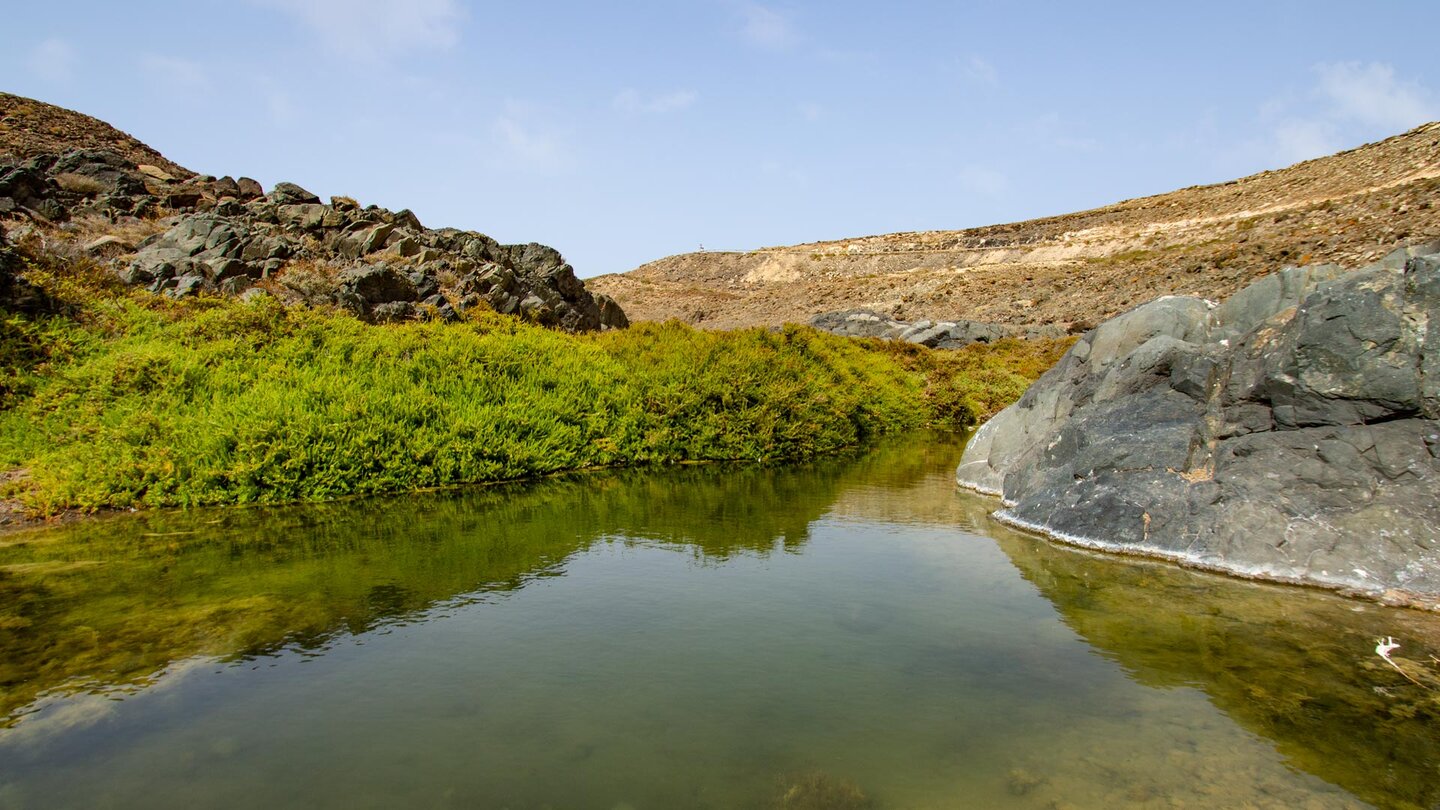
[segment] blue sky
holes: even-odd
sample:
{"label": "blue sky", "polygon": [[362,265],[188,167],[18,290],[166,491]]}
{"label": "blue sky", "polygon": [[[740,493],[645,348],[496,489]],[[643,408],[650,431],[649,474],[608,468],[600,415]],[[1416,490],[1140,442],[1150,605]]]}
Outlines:
{"label": "blue sky", "polygon": [[0,89],[70,107],[105,119],[197,171],[296,182],[315,192],[415,211],[426,225],[475,229],[507,242],[540,241],[559,248],[583,276],[621,271],[665,255],[698,248],[737,249],[908,230],[961,228],[1065,212],[1256,172],[1385,137],[1440,116],[1440,62],[1426,43],[1440,24],[1440,2],[1059,3],[945,2],[753,2],[726,0],[495,3],[464,0],[204,0],[107,2],[11,3],[0,36]]}

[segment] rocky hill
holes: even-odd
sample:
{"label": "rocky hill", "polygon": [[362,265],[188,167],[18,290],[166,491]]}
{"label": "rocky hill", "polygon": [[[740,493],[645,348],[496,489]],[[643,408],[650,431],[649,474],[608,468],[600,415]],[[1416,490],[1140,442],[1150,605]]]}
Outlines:
{"label": "rocky hill", "polygon": [[1021,326],[1051,325],[1086,327],[1164,293],[1222,298],[1283,264],[1337,263],[1354,267],[1376,260],[1394,248],[1440,235],[1440,212],[1432,207],[1440,184],[1440,123],[1432,123],[1374,144],[1222,184],[1189,188],[1073,214],[965,230],[903,233],[762,249],[744,253],[710,252],[672,256],[624,273],[590,279],[590,288],[614,297],[633,319],[677,319],[712,328],[805,321],[819,313],[862,308],[902,321],[964,319]]}
{"label": "rocky hill", "polygon": [[371,322],[434,318],[455,319],[478,306],[572,332],[627,326],[624,312],[607,297],[592,295],[557,251],[541,244],[503,245],[479,232],[425,228],[409,210],[393,211],[336,196],[326,203],[296,184],[281,182],[268,192],[254,179],[201,175],[175,164],[132,137],[94,118],[29,99],[0,93],[0,220],[14,223],[7,230],[16,242],[35,241],[38,251],[108,264],[127,282],[173,298],[202,294],[273,295],[290,304],[339,306]]}
{"label": "rocky hill", "polygon": [[36,100],[0,92],[0,160],[22,160],[46,154],[58,154],[76,149],[103,150],[118,154],[133,164],[155,166],[171,176],[188,179],[197,174],[170,161],[157,151],[129,135],[98,119]]}

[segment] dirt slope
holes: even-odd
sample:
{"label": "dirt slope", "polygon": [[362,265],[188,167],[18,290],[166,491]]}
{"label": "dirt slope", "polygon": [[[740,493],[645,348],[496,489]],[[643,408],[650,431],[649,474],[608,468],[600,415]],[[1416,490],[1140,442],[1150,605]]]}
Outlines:
{"label": "dirt slope", "polygon": [[187,178],[196,174],[164,158],[160,153],[131,136],[98,119],[80,113],[28,98],[0,92],[0,157],[26,158],[45,153],[57,154],[74,149],[103,149],[115,152],[135,163],[155,166],[178,178]]}
{"label": "dirt slope", "polygon": [[1222,184],[1189,188],[1068,215],[965,230],[902,233],[764,249],[743,253],[692,253],[664,258],[626,273],[591,278],[586,285],[617,300],[633,320],[680,319],[706,327],[723,328],[802,321],[819,312],[866,306],[906,320],[963,318],[1017,324],[1089,324],[1166,293],[1222,297],[1284,264],[1335,262],[1352,266],[1380,257],[1394,246],[1440,236],[1440,211],[1433,207],[1440,185],[1440,123],[1432,123],[1377,143]]}

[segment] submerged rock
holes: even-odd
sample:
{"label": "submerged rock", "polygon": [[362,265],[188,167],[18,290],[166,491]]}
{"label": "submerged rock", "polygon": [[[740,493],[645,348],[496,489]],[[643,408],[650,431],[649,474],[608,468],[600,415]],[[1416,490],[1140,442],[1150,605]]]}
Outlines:
{"label": "submerged rock", "polygon": [[1335,587],[1399,600],[1440,603],[1440,256],[1440,243],[1398,251],[1375,265],[1349,272],[1334,266],[1290,268],[1258,280],[1218,307],[1196,298],[1164,297],[1112,319],[1088,333],[1017,402],[981,427],[956,472],[960,485],[1005,498],[1002,520],[1082,545],[1146,553],[1247,576]]}
{"label": "submerged rock", "polygon": [[871,798],[857,785],[849,780],[835,777],[820,771],[813,771],[782,780],[772,805],[777,810],[862,810],[873,806]]}
{"label": "submerged rock", "polygon": [[868,309],[861,308],[823,313],[812,317],[810,326],[838,335],[854,337],[871,337],[915,343],[932,348],[953,349],[976,343],[988,343],[1008,337],[1035,338],[1057,338],[1065,336],[1065,330],[1055,325],[1024,327],[967,320],[943,321],[923,320],[912,322],[898,320]]}

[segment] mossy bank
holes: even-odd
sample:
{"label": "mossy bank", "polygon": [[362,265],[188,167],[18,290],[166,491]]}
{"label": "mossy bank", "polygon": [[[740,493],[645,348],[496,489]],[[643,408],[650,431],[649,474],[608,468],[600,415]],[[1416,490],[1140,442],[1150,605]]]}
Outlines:
{"label": "mossy bank", "polygon": [[68,510],[317,500],[523,478],[586,468],[725,460],[776,461],[826,454],[882,434],[934,423],[965,426],[1012,401],[1063,350],[1063,345],[1011,342],[952,353],[840,338],[803,327],[710,333],[673,323],[586,335],[563,334],[492,313],[475,312],[459,323],[413,322],[376,326],[328,309],[284,306],[271,297],[171,300],[125,287],[98,265],[36,252],[21,256],[20,275],[48,299],[48,312],[0,308],[0,446],[1,495],[37,516]]}

